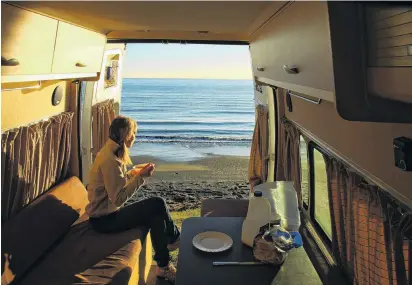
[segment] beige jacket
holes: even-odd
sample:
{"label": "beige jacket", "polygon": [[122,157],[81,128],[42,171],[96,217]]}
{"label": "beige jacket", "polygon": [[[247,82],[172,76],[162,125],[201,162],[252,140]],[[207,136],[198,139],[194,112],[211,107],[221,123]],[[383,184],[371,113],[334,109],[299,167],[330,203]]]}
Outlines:
{"label": "beige jacket", "polygon": [[86,211],[89,217],[97,217],[109,214],[119,209],[134,193],[138,188],[144,184],[144,180],[142,177],[138,176],[128,179],[126,173],[126,168],[125,166],[114,153],[119,147],[115,142],[109,139],[105,145],[97,155],[90,172],[89,173],[89,183],[87,187],[89,204],[86,207]]}

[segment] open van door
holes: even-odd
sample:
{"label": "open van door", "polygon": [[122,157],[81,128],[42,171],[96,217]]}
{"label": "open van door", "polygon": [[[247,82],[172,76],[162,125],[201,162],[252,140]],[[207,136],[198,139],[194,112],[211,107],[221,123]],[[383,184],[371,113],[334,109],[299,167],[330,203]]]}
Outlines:
{"label": "open van door", "polygon": [[[99,81],[95,82],[82,82],[80,93],[80,98],[81,120],[80,125],[81,129],[80,136],[82,167],[82,180],[85,185],[88,183],[88,174],[95,155],[98,151],[103,142],[96,142],[97,139],[103,140],[107,139],[106,134],[110,125],[111,119],[115,116],[119,115],[120,111],[122,84],[122,75],[123,61],[125,54],[126,44],[112,43],[108,43],[105,50],[101,68],[100,77]],[[105,119],[97,118],[96,113],[102,113],[101,108],[107,108],[105,114],[110,113]]]}

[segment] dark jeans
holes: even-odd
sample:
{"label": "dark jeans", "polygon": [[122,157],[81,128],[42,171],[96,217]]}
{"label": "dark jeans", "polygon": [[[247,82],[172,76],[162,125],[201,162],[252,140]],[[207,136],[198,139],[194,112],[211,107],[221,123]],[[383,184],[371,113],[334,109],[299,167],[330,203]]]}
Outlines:
{"label": "dark jeans", "polygon": [[114,233],[123,231],[140,226],[149,227],[155,254],[154,258],[160,268],[168,265],[170,258],[169,252],[167,245],[175,242],[180,235],[179,231],[172,220],[165,202],[161,197],[153,197],[129,205],[121,208],[117,211],[108,215],[90,219],[93,229],[100,233]]}

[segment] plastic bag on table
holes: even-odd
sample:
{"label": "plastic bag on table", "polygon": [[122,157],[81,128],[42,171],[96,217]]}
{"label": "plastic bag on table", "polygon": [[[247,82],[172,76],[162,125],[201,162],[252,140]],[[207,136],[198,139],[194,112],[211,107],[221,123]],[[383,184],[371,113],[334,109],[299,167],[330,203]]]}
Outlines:
{"label": "plastic bag on table", "polygon": [[271,264],[275,265],[279,265],[283,263],[287,257],[289,251],[294,248],[297,248],[303,245],[302,238],[298,232],[288,232],[280,226],[273,226],[267,230],[263,230],[255,237],[253,245],[253,253],[255,258],[260,261]]}

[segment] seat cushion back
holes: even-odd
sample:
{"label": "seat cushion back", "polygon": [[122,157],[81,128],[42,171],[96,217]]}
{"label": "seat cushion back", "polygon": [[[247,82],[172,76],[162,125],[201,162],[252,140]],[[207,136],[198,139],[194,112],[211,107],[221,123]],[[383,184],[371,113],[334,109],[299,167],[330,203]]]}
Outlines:
{"label": "seat cushion back", "polygon": [[9,268],[6,269],[9,274],[13,275],[15,280],[22,276],[43,255],[55,244],[58,239],[68,232],[71,226],[85,211],[85,207],[88,202],[86,189],[77,177],[71,177],[53,188],[37,199],[30,204],[2,227],[2,274],[4,270],[4,264],[8,264]]}

